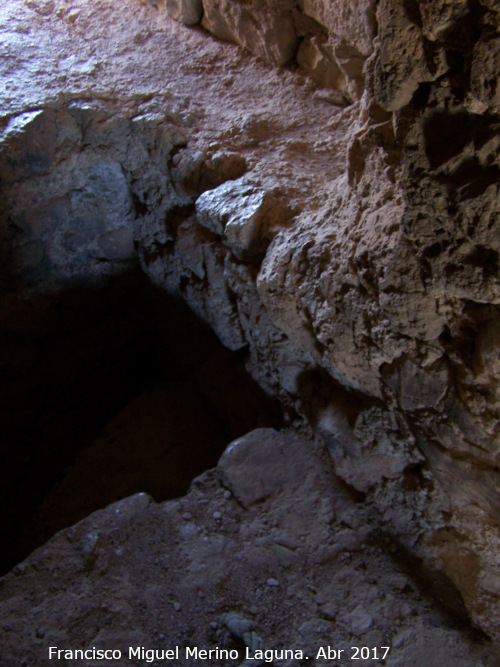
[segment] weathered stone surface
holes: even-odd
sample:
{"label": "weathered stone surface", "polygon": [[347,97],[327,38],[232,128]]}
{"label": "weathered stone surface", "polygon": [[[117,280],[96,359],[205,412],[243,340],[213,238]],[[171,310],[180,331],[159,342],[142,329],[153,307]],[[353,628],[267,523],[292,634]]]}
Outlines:
{"label": "weathered stone surface", "polygon": [[371,0],[361,0],[355,3],[342,0],[327,1],[323,0],[299,0],[298,5],[302,11],[326,27],[329,32],[354,47],[365,57],[373,52],[373,40],[375,36],[375,27],[374,6]]}
{"label": "weathered stone surface", "polygon": [[472,91],[476,98],[490,111],[494,113],[500,113],[500,86],[498,78],[498,73],[500,69],[500,37],[488,37],[477,42],[474,48],[472,60],[471,73],[471,85]]}
{"label": "weathered stone surface", "polygon": [[340,88],[342,84],[341,82],[342,74],[335,60],[332,46],[324,43],[316,37],[305,39],[301,42],[297,55],[297,61],[313,78],[320,85],[326,87],[333,87]]}
{"label": "weathered stone surface", "polygon": [[414,13],[407,10],[407,5],[401,0],[385,0],[378,4],[377,19],[379,27],[380,51],[378,57],[375,89],[377,100],[385,109],[393,111],[402,108],[410,102],[420,83],[433,81],[443,75],[448,69],[443,49],[438,46],[431,48],[424,43],[420,26],[420,17],[417,9]]}
{"label": "weathered stone surface", "polygon": [[271,239],[269,228],[273,226],[276,230],[283,222],[285,212],[277,200],[276,195],[258,188],[245,178],[234,181],[228,181],[214,190],[209,190],[203,193],[196,201],[196,212],[199,223],[214,233],[223,236],[225,242],[237,258],[241,260],[249,260],[260,257]]}
{"label": "weathered stone surface", "polygon": [[[113,274],[135,263],[134,228],[135,215],[133,197],[141,197],[145,186],[153,171],[157,180],[164,171],[161,165],[165,155],[184,140],[175,128],[158,130],[158,118],[118,118],[105,108],[75,102],[66,109],[57,112],[50,109],[38,110],[11,117],[3,133],[0,145],[0,172],[9,188],[4,187],[0,207],[9,223],[5,228],[10,229],[10,260],[16,268],[16,280],[39,287],[51,280],[62,282],[70,279]],[[160,139],[164,154],[159,153],[157,162],[144,166],[143,176],[137,179],[135,191],[130,188],[128,178],[131,166],[126,157],[133,156],[135,171],[147,157],[146,146]],[[175,194],[167,184],[162,187],[164,195],[175,200]],[[111,143],[113,147],[104,155],[101,148]]]}
{"label": "weathered stone surface", "polygon": [[25,4],[29,7],[33,9],[39,14],[43,16],[48,16],[52,14],[55,8],[55,4],[54,0],[42,0],[38,1],[32,0],[25,0]]}
{"label": "weathered stone surface", "polygon": [[332,87],[340,90],[348,101],[353,102],[359,99],[364,91],[363,68],[364,59],[355,49],[339,44],[335,45],[326,41],[320,37],[313,37],[302,40],[297,54],[297,61],[321,87]]}
{"label": "weathered stone surface", "polygon": [[[332,17],[329,39],[347,50],[334,52],[338,68],[354,66],[353,53],[371,54],[364,64],[367,86],[359,102],[339,111],[324,92],[311,94],[311,84],[291,71],[275,70],[224,44],[161,18],[149,5],[116,9],[106,0],[99,3],[108,19],[103,30],[94,6],[75,0],[81,14],[72,19],[62,6],[47,18],[7,0],[1,46],[5,94],[1,130],[6,133],[2,166],[4,211],[26,211],[28,202],[36,220],[55,190],[62,195],[53,205],[58,215],[43,215],[39,227],[53,219],[61,227],[71,201],[83,216],[87,193],[96,218],[81,229],[101,221],[93,192],[114,198],[102,206],[128,222],[105,230],[92,250],[76,238],[74,246],[91,259],[84,270],[102,272],[119,265],[129,248],[129,221],[141,270],[157,288],[184,300],[230,349],[239,350],[260,385],[281,398],[294,425],[309,422],[341,478],[365,495],[348,520],[369,525],[377,515],[377,531],[385,531],[459,590],[474,622],[498,642],[498,588],[500,504],[498,465],[498,284],[500,143],[494,71],[498,20],[494,2],[468,3],[472,15],[462,15],[463,3],[379,2],[377,42],[365,38],[375,26],[368,8],[350,40],[342,31],[363,7],[358,3],[310,3],[308,12]],[[198,223],[195,199],[242,175],[233,159],[218,173],[216,156],[241,154],[255,191],[280,191],[290,213],[290,224],[271,234],[252,262],[242,261],[249,240],[237,223],[232,250],[227,237]],[[24,214],[1,227],[2,281],[26,279],[22,268],[36,267],[33,286],[54,279],[42,232],[25,224]],[[36,367],[37,350],[25,340],[15,348],[16,332],[46,327],[51,301],[39,303],[31,316],[23,292],[13,291],[0,312],[5,329],[5,370]],[[80,174],[94,174],[95,165],[107,165],[113,188],[100,187],[94,177],[81,188],[61,185],[75,162]],[[81,105],[73,123],[66,101],[92,96],[118,100],[114,113]],[[232,40],[247,3],[234,3],[216,19]],[[427,660],[410,633],[397,637],[406,652],[401,664]],[[276,553],[253,543],[248,558],[261,573]],[[309,555],[312,563],[326,563],[341,538],[336,530],[333,542]],[[317,638],[316,629],[328,634],[326,622],[303,618],[296,630]],[[270,29],[267,44],[279,43],[280,27],[264,5],[262,19]],[[352,629],[351,615],[360,600],[344,614],[337,600],[339,627]],[[203,584],[204,556],[195,556],[197,585]],[[181,532],[189,556],[190,537],[198,531],[191,524]],[[221,536],[209,542],[218,559],[223,551]],[[265,55],[261,28],[255,28],[255,41]],[[70,265],[78,256],[67,247],[64,256]],[[264,582],[280,576],[267,570]],[[61,61],[61,52],[76,54]],[[350,533],[341,544],[353,544]]]}
{"label": "weathered stone surface", "polygon": [[488,8],[497,12],[500,12],[500,4],[499,0],[480,0],[480,3],[484,6],[488,7]]}
{"label": "weathered stone surface", "polygon": [[249,2],[222,0],[203,0],[204,14],[202,23],[203,27],[221,39],[234,42],[245,48],[265,61],[275,65],[283,65],[294,56],[298,41],[291,12],[279,5],[275,7],[274,3],[261,3],[256,0]]}
{"label": "weathered stone surface", "polygon": [[250,506],[280,492],[284,485],[291,487],[303,484],[306,467],[300,447],[296,447],[294,443],[273,429],[258,429],[234,441],[227,447],[219,462],[217,470],[223,485],[230,489],[239,501],[246,507]]}
{"label": "weathered stone surface", "polygon": [[457,21],[467,16],[469,10],[467,0],[419,0],[419,9],[421,18],[423,35],[431,41],[435,41],[446,36],[446,32],[451,32],[455,26]]}
{"label": "weathered stone surface", "polygon": [[187,25],[194,25],[200,22],[203,12],[202,0],[166,0],[166,11],[169,16]]}
{"label": "weathered stone surface", "polygon": [[[150,496],[141,493],[113,504],[60,533],[1,580],[0,599],[2,666],[17,667],[23,660],[36,667],[47,664],[48,646],[121,650],[121,663],[127,664],[129,647],[163,648],[168,627],[169,646],[180,646],[183,663],[186,638],[190,647],[230,649],[236,637],[253,649],[285,646],[311,656],[317,656],[320,646],[364,643],[370,646],[389,645],[392,664],[429,664],[429,650],[442,664],[495,666],[496,656],[452,627],[443,613],[432,608],[416,590],[411,569],[406,573],[394,557],[386,554],[371,534],[376,525],[342,489],[310,441],[289,433],[258,430],[245,436],[251,473],[269,486],[269,493],[247,509],[219,481],[219,469],[197,477],[187,497],[157,505]],[[234,471],[235,490],[242,492],[250,484],[228,450],[221,461],[224,470]],[[278,467],[272,468],[281,482],[274,485],[267,458]],[[258,461],[254,446],[266,457]],[[320,655],[315,664],[328,664]]]}
{"label": "weathered stone surface", "polygon": [[215,188],[229,180],[234,180],[242,176],[247,170],[247,164],[244,156],[231,152],[217,152],[210,156],[199,150],[192,151],[187,147],[174,155],[172,162],[172,175],[176,185],[182,193],[191,197],[197,196],[207,190]]}
{"label": "weathered stone surface", "polygon": [[497,383],[497,379],[500,375],[500,319],[495,319],[487,322],[478,334],[476,341],[474,353],[474,369],[478,382],[484,383],[488,387],[488,391],[500,397],[500,389]]}
{"label": "weathered stone surface", "polygon": [[48,172],[52,163],[57,142],[54,114],[49,111],[38,109],[19,114],[9,118],[1,136],[2,146],[0,166],[0,174],[4,182],[13,182]]}

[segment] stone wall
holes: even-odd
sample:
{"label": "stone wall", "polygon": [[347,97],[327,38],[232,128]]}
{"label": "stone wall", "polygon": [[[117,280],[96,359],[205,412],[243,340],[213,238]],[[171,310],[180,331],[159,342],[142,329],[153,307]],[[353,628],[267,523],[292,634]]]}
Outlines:
{"label": "stone wall", "polygon": [[374,5],[372,1],[364,0],[353,7],[351,3],[341,2],[326,3],[319,0],[283,0],[279,2],[255,0],[247,1],[213,0],[168,0],[160,7],[171,17],[189,25],[200,23],[207,30],[220,39],[236,43],[271,65],[278,66],[297,62],[320,86],[333,87],[341,92],[339,103],[350,103],[358,99],[362,93],[363,79],[362,69],[365,58],[372,53],[376,25]]}
{"label": "stone wall", "polygon": [[[330,454],[336,472],[376,513],[380,528],[458,588],[475,623],[498,642],[500,580],[499,396],[498,392],[500,336],[498,254],[500,249],[498,187],[500,165],[498,75],[499,5],[493,2],[410,2],[383,0],[377,4],[341,2],[221,2],[204,2],[202,25],[221,38],[238,43],[273,65],[294,64],[294,54],[304,70],[340,92],[329,112],[330,144],[296,142],[292,159],[323,157],[324,178],[316,192],[292,191],[286,168],[278,176],[256,169],[251,152],[276,129],[250,113],[231,134],[232,150],[214,148],[192,134],[183,116],[153,115],[140,108],[118,109],[62,106],[10,117],[3,130],[2,164],[12,180],[4,185],[4,209],[11,217],[4,233],[4,256],[12,270],[4,278],[12,292],[78,278],[93,279],[135,262],[156,287],[186,302],[198,317],[210,325],[227,348],[248,351],[247,365],[262,387],[281,398],[291,424],[306,420]],[[166,3],[167,11],[191,24],[201,13],[197,3]],[[341,166],[334,172],[325,167],[336,158]],[[292,151],[289,144],[278,138],[275,146]]]}
{"label": "stone wall", "polygon": [[[203,26],[220,38],[236,42],[273,65],[297,62],[318,84],[339,89],[346,104],[361,99],[358,129],[350,135],[345,172],[331,187],[331,210],[290,233],[278,234],[267,251],[256,280],[258,298],[268,317],[299,351],[358,399],[348,419],[341,400],[332,396],[312,406],[303,401],[299,408],[326,438],[339,474],[358,489],[370,494],[393,530],[445,572],[460,589],[477,623],[496,636],[499,585],[498,524],[500,519],[498,386],[500,339],[498,264],[499,238],[498,187],[500,172],[498,63],[500,51],[500,6],[491,2],[440,2],[385,0],[378,2],[225,2],[205,0]],[[423,537],[417,528],[422,508],[412,506],[398,518],[392,507],[408,501],[397,479],[418,478],[422,497],[431,493],[426,471],[432,471],[443,496],[432,502],[448,517]],[[204,224],[223,236],[232,252],[224,271],[237,295],[240,312],[252,282],[235,260],[240,259],[226,231]],[[291,393],[300,392],[297,382],[273,373]],[[197,213],[217,204],[203,195]],[[231,344],[242,335],[235,326]]]}

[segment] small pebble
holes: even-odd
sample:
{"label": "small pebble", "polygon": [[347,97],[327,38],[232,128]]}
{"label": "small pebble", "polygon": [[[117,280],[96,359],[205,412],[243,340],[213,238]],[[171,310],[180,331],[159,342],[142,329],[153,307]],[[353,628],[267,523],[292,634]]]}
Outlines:
{"label": "small pebble", "polygon": [[267,584],[270,586],[274,586],[275,587],[279,586],[279,581],[274,578],[270,578],[267,580]]}
{"label": "small pebble", "polygon": [[221,513],[217,511],[213,513],[213,518],[217,520],[221,519],[222,517]]}
{"label": "small pebble", "polygon": [[359,636],[363,634],[369,630],[373,625],[373,619],[371,615],[367,611],[366,613],[360,605],[351,613],[351,626],[352,632],[355,636]]}
{"label": "small pebble", "polygon": [[67,15],[67,20],[72,23],[75,22],[80,15],[81,14],[81,10],[76,8],[70,10]]}
{"label": "small pebble", "polygon": [[179,612],[181,609],[181,604],[178,602],[174,602],[173,605],[175,611]]}

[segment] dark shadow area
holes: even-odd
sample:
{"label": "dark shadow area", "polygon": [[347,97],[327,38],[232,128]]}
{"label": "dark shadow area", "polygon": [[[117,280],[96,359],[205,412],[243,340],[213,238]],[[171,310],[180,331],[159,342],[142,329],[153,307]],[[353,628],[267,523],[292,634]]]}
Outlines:
{"label": "dark shadow area", "polygon": [[[316,435],[320,437],[333,460],[338,456],[346,456],[354,460],[360,460],[359,444],[354,436],[353,429],[356,419],[363,404],[363,397],[348,391],[336,381],[322,368],[317,367],[301,373],[297,382],[300,401],[300,410],[311,425]],[[366,494],[359,491],[334,472],[338,484],[352,501],[357,503],[365,500]]]}
{"label": "dark shadow area", "polygon": [[324,408],[333,404],[338,411],[343,416],[346,426],[352,427],[362,404],[362,397],[346,390],[340,383],[336,381],[321,367],[316,368],[302,372],[297,381],[301,409],[315,430],[319,427],[319,415]]}
{"label": "dark shadow area", "polygon": [[424,123],[423,129],[425,142],[425,147],[426,153],[431,169],[435,169],[448,161],[455,156],[460,154],[472,137],[473,127],[473,122],[470,115],[466,111],[448,112],[440,111],[432,114]]}
{"label": "dark shadow area", "polygon": [[223,347],[213,332],[184,305],[153,288],[138,268],[112,278],[100,279],[99,284],[74,286],[48,294],[13,292],[0,305],[0,336],[2,341],[0,418],[2,467],[0,526],[3,535],[0,568],[5,572],[57,531],[87,516],[91,512],[132,493],[148,492],[157,502],[186,493],[193,478],[214,465],[229,441],[258,426],[281,427],[281,408],[257,386],[245,369],[246,349],[234,353]]}
{"label": "dark shadow area", "polygon": [[[426,153],[431,169],[436,169],[461,155],[467,144],[471,143],[477,152],[498,130],[496,122],[488,117],[477,120],[470,114],[462,110],[456,111],[437,111],[430,115],[424,122],[423,129]],[[476,155],[461,158],[458,164],[453,165],[449,172],[438,177],[461,201],[480,196],[491,184],[500,182],[500,170],[496,164],[482,164]]]}
{"label": "dark shadow area", "polygon": [[449,185],[457,191],[460,199],[463,200],[479,197],[491,184],[500,182],[500,170],[496,165],[486,166],[481,165],[475,156],[462,160],[455,170],[450,173],[449,180]]}
{"label": "dark shadow area", "polygon": [[374,531],[372,538],[374,542],[382,547],[386,552],[390,553],[394,560],[418,589],[421,594],[431,603],[434,608],[442,614],[444,622],[451,628],[456,628],[465,634],[472,640],[486,645],[490,640],[480,629],[472,627],[462,596],[452,581],[441,571],[433,570],[413,554],[393,536],[386,532]]}
{"label": "dark shadow area", "polygon": [[421,28],[422,26],[422,19],[418,2],[415,0],[403,0],[403,7],[406,15],[409,20],[416,25]]}

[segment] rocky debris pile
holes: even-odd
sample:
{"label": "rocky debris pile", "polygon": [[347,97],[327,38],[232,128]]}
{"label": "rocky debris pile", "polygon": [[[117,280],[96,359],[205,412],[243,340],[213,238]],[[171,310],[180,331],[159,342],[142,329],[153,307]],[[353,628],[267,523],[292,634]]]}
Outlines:
{"label": "rocky debris pile", "polygon": [[[323,454],[307,437],[260,428],[228,446],[219,467],[196,479],[187,497],[157,505],[143,493],[109,506],[59,534],[3,578],[0,593],[0,626],[2,634],[2,666],[16,667],[24,663],[36,667],[47,663],[48,647],[121,651],[117,665],[143,665],[140,653],[129,659],[129,647],[155,651],[174,649],[234,650],[239,660],[212,660],[218,664],[260,664],[257,659],[244,663],[246,652],[273,651],[276,667],[304,663],[324,667],[330,664],[328,646],[344,659],[354,654],[352,647],[391,647],[385,664],[393,666],[454,664],[458,667],[493,666],[497,660],[480,642],[461,633],[449,616],[437,610],[418,592],[413,569],[397,562],[401,554],[394,545],[391,556],[380,542],[384,537],[368,511],[348,497],[329,470]],[[279,480],[273,486],[270,471],[279,471]],[[157,665],[173,664],[169,659],[156,659]],[[360,665],[373,664],[368,660],[359,660]]]}

